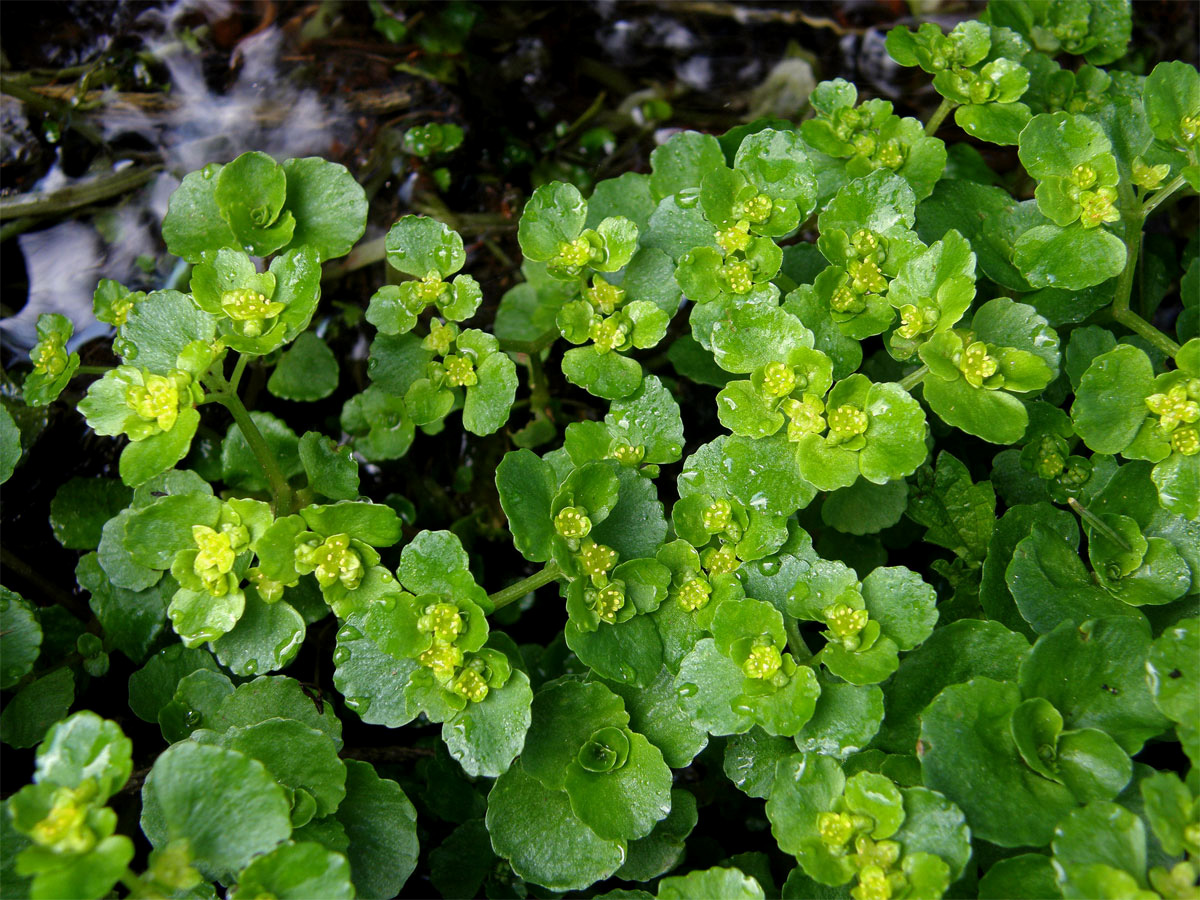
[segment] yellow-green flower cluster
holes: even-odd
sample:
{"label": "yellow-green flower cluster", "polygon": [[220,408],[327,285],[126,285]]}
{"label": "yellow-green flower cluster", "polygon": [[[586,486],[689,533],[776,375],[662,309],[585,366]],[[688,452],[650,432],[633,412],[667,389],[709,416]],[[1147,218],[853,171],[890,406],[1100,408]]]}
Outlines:
{"label": "yellow-green flower cluster", "polygon": [[124,397],[127,406],[135,415],[125,423],[125,432],[131,440],[138,441],[156,434],[169,431],[173,428],[181,411],[194,405],[199,390],[191,374],[181,369],[174,369],[164,377],[141,369],[141,384],[131,384],[126,387]]}
{"label": "yellow-green flower cluster", "polygon": [[1151,413],[1158,417],[1156,427],[1161,436],[1169,441],[1173,450],[1185,456],[1192,456],[1200,452],[1200,430],[1196,424],[1200,419],[1200,379],[1188,379],[1174,385],[1164,392],[1150,395],[1145,402]]}
{"label": "yellow-green flower cluster", "polygon": [[366,571],[360,555],[352,548],[349,535],[343,533],[329,536],[322,539],[315,538],[299,544],[294,550],[296,571],[302,574],[313,573],[321,588],[327,588],[339,583],[347,590],[357,590]]}

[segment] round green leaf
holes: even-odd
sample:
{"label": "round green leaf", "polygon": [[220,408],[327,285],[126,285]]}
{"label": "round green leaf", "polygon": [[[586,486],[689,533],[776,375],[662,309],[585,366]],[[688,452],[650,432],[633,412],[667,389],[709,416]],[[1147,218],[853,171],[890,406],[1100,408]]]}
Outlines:
{"label": "round green leaf", "polygon": [[317,432],[307,432],[300,440],[298,447],[299,456],[310,486],[318,493],[335,500],[355,500],[359,495],[359,479],[358,464],[347,445],[338,446],[336,442]]}
{"label": "round green leaf", "polygon": [[561,182],[552,182],[536,188],[523,210],[518,227],[518,238],[522,251],[528,258],[539,261],[546,261],[555,257],[563,244],[575,240],[582,232],[587,214],[587,204],[577,189],[572,185]]}
{"label": "round green leaf", "polygon": [[694,871],[685,876],[675,876],[663,879],[659,884],[657,896],[660,900],[732,900],[762,900],[765,896],[763,889],[757,880],[737,869],[716,867],[701,871]]}
{"label": "round green leaf", "polygon": [[249,676],[268,673],[286,667],[299,651],[306,632],[304,618],[286,600],[267,605],[255,589],[245,591],[245,608],[235,627],[213,642],[212,648],[220,662],[236,675]]}
{"label": "round green leaf", "polygon": [[336,746],[328,735],[293,719],[270,718],[253,725],[230,728],[223,736],[223,745],[261,762],[280,784],[295,791],[304,790],[316,801],[316,817],[332,814],[346,796],[346,766],[338,757]]}
{"label": "round green leaf", "polygon": [[234,727],[254,725],[269,718],[293,719],[325,733],[339,750],[342,746],[341,723],[327,705],[317,703],[295,679],[279,676],[262,676],[241,685],[222,703],[210,728],[222,732]]}
{"label": "round green leaf", "polygon": [[711,637],[700,640],[680,664],[676,682],[679,704],[696,725],[715,735],[735,734],[747,731],[754,722],[752,710],[743,694],[744,674],[739,666],[719,651]]}
{"label": "round green leaf", "polygon": [[1078,291],[1097,285],[1119,274],[1125,266],[1126,254],[1124,241],[1102,228],[1084,229],[1078,222],[1065,229],[1049,223],[1030,229],[1019,238],[1014,248],[1013,262],[1034,288],[1057,287]]}
{"label": "round green leaf", "polygon": [[329,850],[317,843],[302,842],[278,847],[252,861],[238,877],[236,888],[231,895],[234,900],[250,900],[267,895],[284,900],[304,900],[315,897],[328,898],[332,900],[349,900],[355,896],[349,864],[344,855]]}
{"label": "round green leaf", "polygon": [[95,781],[99,802],[103,802],[123,787],[132,772],[132,744],[116,723],[102,718],[90,711],[82,711],[51,727],[37,751],[34,781],[70,788],[79,787],[87,778]]}
{"label": "round green leaf", "polygon": [[385,900],[396,895],[416,867],[418,844],[415,809],[396,781],[379,777],[370,763],[346,759],[346,797],[338,808],[337,819],[342,825],[350,842],[346,852],[357,897],[366,900]]}
{"label": "round green leaf", "polygon": [[367,201],[363,189],[344,166],[316,157],[285,160],[283,167],[287,183],[286,208],[294,217],[295,224],[289,248],[306,245],[314,248],[322,261],[346,255],[364,233],[367,214]]}
{"label": "round green leaf", "polygon": [[74,699],[75,680],[71,668],[64,666],[54,670],[23,687],[7,704],[0,715],[0,740],[16,748],[31,747],[41,741],[48,727],[57,721],[65,717]]}
{"label": "round green leaf", "polygon": [[1031,900],[1060,900],[1062,893],[1058,887],[1052,862],[1048,856],[1038,853],[1026,853],[1000,860],[991,866],[979,881],[979,897],[983,900],[1010,900],[1015,897],[1022,897]]}
{"label": "round green leaf", "polygon": [[572,383],[603,399],[615,400],[627,397],[636,391],[642,382],[643,372],[639,362],[615,352],[601,353],[595,345],[568,350],[563,356],[562,373]]}
{"label": "round green leaf", "polygon": [[255,855],[269,851],[292,834],[286,794],[260,762],[232,750],[185,741],[173,745],[158,757],[142,788],[142,828],[156,849],[178,839],[188,841],[193,865],[208,878],[224,878],[242,868]]}
{"label": "round green leaf", "polygon": [[223,166],[211,164],[201,170],[188,174],[169,198],[167,213],[163,220],[162,231],[169,252],[194,264],[203,262],[205,254],[226,247],[240,247],[231,227],[222,216],[215,197],[216,182]]}
{"label": "round green leaf", "polygon": [[564,787],[567,769],[591,734],[604,727],[624,727],[629,720],[622,701],[601,683],[564,682],[540,691],[534,699],[532,706],[532,724],[526,736],[526,744],[522,759],[522,769],[552,790],[560,790]]}
{"label": "round green leaf", "polygon": [[[974,836],[1004,846],[1043,846],[1049,842],[1056,822],[1077,804],[1073,795],[1067,788],[1028,769],[1018,753],[1008,725],[1021,698],[1017,685],[978,677],[944,689],[921,715],[920,756],[925,785],[945,795],[965,812]],[[983,770],[990,774],[984,783],[977,776]]]}
{"label": "round green leaf", "polygon": [[219,666],[207,650],[186,648],[180,644],[174,644],[153,655],[142,668],[132,674],[129,679],[129,706],[138,717],[147,722],[157,723],[160,709],[173,700],[178,684],[184,677],[200,669],[218,672]]}
{"label": "round green leaf", "polygon": [[0,587],[0,657],[4,661],[0,665],[0,688],[7,690],[15,686],[25,674],[31,670],[38,657],[43,639],[42,629],[35,614],[33,606],[13,591]]}
{"label": "round green leaf", "polygon": [[513,767],[498,778],[489,794],[486,822],[495,853],[509,861],[515,873],[523,879],[556,891],[580,890],[613,874],[625,860],[626,851],[623,842],[602,839],[575,815],[565,791],[548,788],[521,767]]}
{"label": "round green leaf", "polygon": [[623,765],[610,771],[597,773],[586,770],[575,758],[566,767],[564,784],[573,812],[601,838],[617,841],[640,838],[650,833],[655,824],[670,812],[672,773],[663,760],[662,753],[640,734],[627,732],[629,743],[628,756]]}
{"label": "round green leaf", "polygon": [[336,389],[338,380],[338,365],[333,353],[321,338],[311,332],[303,332],[289,349],[283,353],[268,382],[268,389],[274,396],[297,401],[314,401],[329,396]]}
{"label": "round green leaf", "polygon": [[878,686],[826,681],[821,684],[821,689],[812,718],[794,737],[796,747],[803,753],[817,753],[843,760],[847,757],[862,750],[878,731],[884,716],[884,694]]}
{"label": "round green leaf", "polygon": [[911,650],[922,642],[932,633],[938,614],[935,604],[937,599],[934,590],[915,573],[903,567],[876,568],[862,582],[862,594],[871,618],[880,622],[883,634],[891,638],[901,651]]}
{"label": "round green leaf", "polygon": [[1095,357],[1080,380],[1071,412],[1074,428],[1090,449],[1100,453],[1116,453],[1124,450],[1137,434],[1149,413],[1143,400],[1153,392],[1153,370],[1149,359],[1143,351],[1130,345],[1120,345],[1111,351]]}
{"label": "round green leaf", "polygon": [[515,669],[504,687],[491,689],[482,702],[469,702],[463,710],[443,724],[442,732],[443,740],[451,754],[470,776],[496,777],[505,772],[523,747],[531,718],[530,707],[533,697],[527,674]]}
{"label": "round green leaf", "polygon": [[1108,618],[1085,622],[1077,627],[1068,622],[1039,638],[1030,654],[1021,664],[1020,683],[1023,697],[1045,697],[1062,714],[1066,728],[1098,728],[1110,734],[1129,753],[1136,753],[1148,739],[1160,733],[1169,726],[1155,705],[1144,673],[1151,642],[1149,629],[1144,622],[1131,618]]}
{"label": "round green leaf", "polygon": [[899,522],[907,504],[908,486],[906,481],[899,479],[879,485],[865,479],[860,479],[852,485],[834,492],[826,497],[821,509],[822,521],[840,531],[855,535],[874,534]]}

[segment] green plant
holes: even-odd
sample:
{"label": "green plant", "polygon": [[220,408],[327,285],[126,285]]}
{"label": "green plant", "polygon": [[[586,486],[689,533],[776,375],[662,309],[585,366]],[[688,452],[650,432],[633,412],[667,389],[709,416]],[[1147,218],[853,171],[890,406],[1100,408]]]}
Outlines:
{"label": "green plant", "polygon": [[[1142,243],[1146,218],[1200,188],[1200,75],[1184,62],[1159,63],[1147,76],[1095,68],[1122,58],[1130,33],[1128,5],[1091,0],[1050,5],[1012,0],[945,34],[931,23],[887,38],[894,59],[928,71],[943,102],[925,126],[840,80],[819,84],[806,122],[759,122],[719,137],[682,131],[653,151],[650,172],[601,181],[589,197],[560,181],[533,190],[517,227],[525,279],[489,309],[460,235],[434,218],[405,215],[386,235],[387,264],[399,275],[369,298],[367,362],[342,366],[317,326],[322,263],[347,253],[364,233],[367,203],[349,171],[318,159],[276,161],[256,152],[185,177],[162,228],[169,249],[192,265],[188,291],[132,292],[109,280],[96,289],[96,317],[115,326],[115,367],[81,366],[66,318],[43,316],[22,396],[0,414],[0,475],[8,479],[34,433],[27,408],[73,400],[95,434],[126,437],[116,477],[73,479],[57,489],[48,517],[62,546],[82,552],[75,574],[91,619],[2,590],[2,739],[15,748],[38,745],[33,781],[4,801],[4,896],[213,896],[217,881],[233,896],[393,897],[419,864],[445,896],[582,891],[665,897],[1195,897],[1200,838],[1200,350],[1194,215],[1178,273]],[[461,419],[462,438],[494,464],[495,508],[468,468],[436,491],[481,495],[460,518],[412,501],[420,486],[361,480],[360,466],[416,457]],[[115,652],[133,662],[128,707],[167,744],[137,749],[117,722],[74,707],[76,688],[105,678]],[[717,865],[674,877],[698,821],[722,807],[761,823],[755,852],[699,852]],[[322,401],[350,374],[337,441],[329,421],[303,434],[243,401],[251,370],[276,399]],[[342,745],[345,716],[382,728],[422,760],[386,779]],[[948,114],[969,137],[1015,148],[1025,174],[992,171],[970,145],[937,138]],[[143,865],[113,808],[131,788],[135,759],[144,761],[139,824],[153,851]],[[307,644],[337,692],[327,699],[284,672]],[[1182,304],[1171,335],[1155,326],[1155,309],[1178,274]],[[1052,55],[1082,54],[1090,65],[1062,69]],[[442,828],[441,844],[422,856],[417,840]],[[94,377],[79,400],[70,382]]]}

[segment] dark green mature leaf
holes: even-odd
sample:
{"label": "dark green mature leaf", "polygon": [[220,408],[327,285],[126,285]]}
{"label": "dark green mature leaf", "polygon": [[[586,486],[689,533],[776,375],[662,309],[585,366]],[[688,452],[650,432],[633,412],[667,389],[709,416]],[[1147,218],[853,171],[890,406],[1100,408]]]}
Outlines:
{"label": "dark green mature leaf", "polygon": [[885,714],[884,695],[878,685],[858,685],[828,680],[823,681],[812,719],[795,736],[795,746],[803,753],[818,753],[843,760],[865,748],[878,731]]}
{"label": "dark green mature leaf", "polygon": [[927,466],[918,471],[910,490],[907,514],[915,521],[927,527],[926,540],[947,548],[966,560],[978,562],[984,560],[995,523],[995,493],[989,482],[973,483],[964,464],[948,452],[944,451],[937,456],[936,470]]}
{"label": "dark green mature leaf", "polygon": [[1047,634],[1065,621],[1080,624],[1085,620],[1105,616],[1125,616],[1142,620],[1142,614],[1135,608],[1127,605],[1093,582],[1078,555],[1076,548],[1051,527],[1034,523],[1031,535],[1020,541],[1006,570],[1005,579],[1022,616],[1038,634]]}
{"label": "dark green mature leaf", "polygon": [[76,477],[66,482],[59,488],[50,504],[50,523],[57,540],[67,549],[94,550],[99,546],[104,524],[128,505],[132,497],[132,491],[118,480],[110,478],[82,478]]}
{"label": "dark green mature leaf", "polygon": [[[770,796],[775,779],[777,762],[795,753],[796,745],[787,739],[770,735],[757,726],[742,734],[732,736],[726,743],[723,765],[724,772],[733,784],[749,796],[764,799]],[[814,748],[803,748],[806,753]]]}
{"label": "dark green mature leaf", "polygon": [[920,647],[901,661],[899,670],[885,687],[888,715],[875,745],[892,752],[907,753],[916,746],[919,728],[918,715],[944,687],[982,675],[1002,680],[1015,680],[1019,661],[1030,647],[1024,639],[996,623],[962,619],[939,629]]}
{"label": "dark green mature leaf", "polygon": [[0,586],[0,659],[4,660],[0,666],[0,688],[7,690],[15,686],[24,675],[31,670],[38,657],[43,638],[42,629],[35,614],[33,606],[17,594]]}
{"label": "dark green mature leaf", "polygon": [[336,389],[338,381],[338,363],[333,353],[322,339],[312,332],[303,332],[281,356],[267,383],[269,391],[275,396],[294,401],[315,401],[329,396]]}
{"label": "dark green mature leaf", "polygon": [[685,851],[685,840],[698,822],[698,813],[695,795],[683,789],[672,789],[671,794],[671,811],[668,816],[657,823],[651,833],[629,844],[626,861],[617,872],[617,877],[633,881],[646,881],[670,871],[682,861]]}
{"label": "dark green mature leaf", "polygon": [[252,725],[272,717],[294,719],[328,735],[338,749],[342,746],[342,724],[327,705],[320,706],[306,694],[299,682],[283,676],[262,676],[240,686],[223,702],[210,727],[221,732],[233,727]]}
{"label": "dark green mature leaf", "polygon": [[239,874],[237,889],[230,895],[235,900],[249,900],[268,895],[284,900],[303,900],[314,897],[344,900],[355,897],[354,887],[351,881],[349,864],[343,855],[329,850],[317,843],[301,842],[279,847],[255,859]]}
{"label": "dark green mature leaf", "polygon": [[610,689],[623,699],[630,718],[629,725],[632,730],[645,735],[662,753],[667,764],[673,768],[685,768],[708,744],[708,733],[699,726],[680,708],[673,675],[665,666],[654,678],[641,688],[629,682],[610,684]]}
{"label": "dark green mature leaf", "polygon": [[625,860],[626,852],[623,842],[603,840],[575,815],[565,792],[549,788],[519,766],[511,768],[496,780],[488,797],[487,826],[495,852],[509,861],[518,876],[552,890],[561,891],[582,889],[614,873]]}
{"label": "dark green mature leaf", "polygon": [[295,224],[289,247],[308,245],[316,249],[322,261],[345,255],[362,236],[366,226],[367,202],[363,189],[344,166],[316,157],[285,160],[283,168],[287,180],[286,209],[294,216]]}
{"label": "dark green mature leaf", "polygon": [[172,577],[165,577],[156,585],[141,591],[133,591],[114,585],[104,572],[97,554],[91,553],[81,558],[76,568],[76,578],[80,586],[90,592],[89,605],[114,646],[135,662],[142,662],[161,632],[166,619],[166,609],[178,585]]}
{"label": "dark green mature leaf", "polygon": [[11,746],[20,748],[31,747],[41,741],[48,727],[66,715],[74,700],[75,682],[71,669],[65,666],[56,669],[21,688],[5,707],[0,717],[0,739]]}
{"label": "dark green mature leaf", "polygon": [[1008,628],[1032,637],[1034,633],[1019,611],[1005,579],[1005,573],[1019,543],[1030,534],[1035,524],[1052,529],[1073,546],[1077,546],[1079,538],[1078,526],[1074,516],[1046,502],[1011,506],[998,521],[988,545],[987,556],[982,565],[980,592],[981,606],[989,618],[1002,623]]}
{"label": "dark green mature leaf", "polygon": [[5,406],[0,405],[0,485],[10,478],[22,455],[20,432],[15,422]]}
{"label": "dark green mature leaf", "polygon": [[1074,427],[1089,448],[1098,453],[1116,453],[1125,449],[1133,440],[1149,413],[1143,400],[1153,392],[1153,369],[1149,359],[1143,351],[1130,345],[1121,345],[1094,358],[1080,379],[1071,411]]}
{"label": "dark green mature leaf", "polygon": [[1151,643],[1150,631],[1145,622],[1134,618],[1102,618],[1077,626],[1068,621],[1040,638],[1020,667],[1020,686],[1024,697],[1045,697],[1061,712],[1066,728],[1098,728],[1108,733],[1130,754],[1136,753],[1148,739],[1161,733],[1170,725],[1156,707],[1144,674]]}
{"label": "dark green mature leaf", "polygon": [[1029,291],[1029,284],[1012,262],[1012,244],[1029,228],[1044,221],[1036,206],[1036,201],[1017,202],[1005,189],[962,180],[942,179],[935,187],[932,195],[919,205],[917,211],[917,232],[927,244],[940,239],[952,228],[967,238],[977,257],[979,268],[987,277],[1008,289],[1021,292]]}
{"label": "dark green mature leaf", "polygon": [[142,829],[157,849],[174,840],[187,839],[194,864],[208,878],[222,878],[240,870],[254,855],[269,851],[292,834],[286,795],[260,762],[232,750],[185,741],[174,745],[158,757],[142,788]]}
{"label": "dark green mature leaf", "polygon": [[[249,492],[267,493],[270,487],[262,467],[237,425],[232,423],[222,443],[221,452],[222,477],[227,484]],[[283,421],[269,413],[255,411],[250,413],[251,418],[279,462],[284,478],[291,478],[303,470],[298,451],[298,439],[294,431]]]}
{"label": "dark green mature leaf", "polygon": [[347,445],[338,446],[336,442],[317,432],[307,432],[300,440],[298,447],[299,456],[310,485],[317,493],[334,500],[353,500],[359,497],[359,479],[358,464]]}
{"label": "dark green mature leaf", "polygon": [[501,504],[507,517],[514,544],[527,560],[543,563],[551,557],[551,540],[555,533],[551,513],[551,503],[558,486],[552,467],[527,448],[506,453],[496,471],[496,482]]}
{"label": "dark green mature leaf", "polygon": [[245,677],[272,672],[286,667],[295,657],[304,641],[306,626],[304,619],[286,599],[270,604],[263,601],[256,590],[247,587],[244,610],[235,627],[212,643],[212,648],[220,662],[236,675]]}
{"label": "dark green mature leaf", "polygon": [[346,797],[338,808],[337,817],[350,841],[347,856],[357,897],[373,900],[384,900],[397,894],[415,868],[418,854],[418,841],[415,809],[396,781],[379,777],[371,763],[346,759]]}
{"label": "dark green mature leaf", "polygon": [[[1030,770],[1020,758],[1010,731],[1011,716],[1021,699],[1017,685],[976,676],[964,684],[953,685],[943,690],[921,715],[920,758],[926,786],[945,795],[966,813],[974,835],[1002,846],[1043,846],[1050,841],[1055,823],[1077,804],[1069,789]],[[977,776],[983,770],[990,774],[984,783]]]}
{"label": "dark green mature leaf", "polygon": [[661,900],[743,900],[763,900],[765,893],[757,880],[736,869],[715,867],[701,871],[694,871],[685,876],[675,876],[663,879],[660,883],[657,898]]}
{"label": "dark green mature leaf", "polygon": [[156,723],[161,709],[173,699],[178,684],[186,676],[200,669],[218,672],[220,668],[208,650],[186,648],[180,644],[173,644],[151,657],[142,668],[132,674],[129,679],[129,706],[137,716],[147,722]]}
{"label": "dark green mature leaf", "polygon": [[979,900],[1009,900],[1016,897],[1028,898],[1032,900],[1059,900],[1063,895],[1057,883],[1054,869],[1050,857],[1039,853],[1025,853],[999,860],[984,874],[979,883]]}
{"label": "dark green mature leaf", "polygon": [[486,825],[482,819],[471,819],[458,827],[436,848],[429,853],[431,882],[444,897],[469,897],[478,896],[480,887],[497,862],[494,854]]}
{"label": "dark green mature leaf", "polygon": [[1097,801],[1071,812],[1057,827],[1053,843],[1053,851],[1060,882],[1066,896],[1086,896],[1092,893],[1096,873],[1093,867],[1101,866],[1126,875],[1121,881],[1145,888],[1146,854],[1145,826],[1137,816],[1115,803]]}

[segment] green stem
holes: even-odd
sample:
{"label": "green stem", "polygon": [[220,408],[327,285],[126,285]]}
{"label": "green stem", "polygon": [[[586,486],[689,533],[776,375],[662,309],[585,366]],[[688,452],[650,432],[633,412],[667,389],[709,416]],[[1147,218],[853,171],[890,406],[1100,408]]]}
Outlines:
{"label": "green stem", "polygon": [[933,136],[949,113],[958,105],[949,99],[943,98],[940,105],[935,111],[926,125],[924,133],[928,136]]}
{"label": "green stem", "polygon": [[229,380],[229,384],[228,391],[233,394],[236,394],[243,374],[248,362],[248,357],[239,353],[237,361],[233,372]]}
{"label": "green stem", "polygon": [[901,379],[898,383],[900,387],[907,391],[911,391],[916,385],[922,382],[925,376],[929,372],[929,368],[926,364],[922,366]]}
{"label": "green stem", "polygon": [[550,561],[540,571],[516,583],[489,595],[489,600],[496,610],[520,599],[529,593],[561,577],[562,571],[556,562]]}
{"label": "green stem", "polygon": [[231,414],[234,420],[262,468],[270,486],[276,516],[287,516],[293,512],[293,492],[279,465],[278,460],[254,422],[245,406],[236,394],[228,390],[222,390],[213,396],[214,401],[224,406]]}
{"label": "green stem", "polygon": [[532,357],[553,344],[560,335],[558,328],[553,328],[531,341],[524,341],[512,339],[499,339],[499,349],[504,352],[523,353]]}
{"label": "green stem", "polygon": [[1187,183],[1181,174],[1152,195],[1146,200],[1142,206],[1142,214],[1143,218],[1148,217],[1149,214],[1179,189]]}
{"label": "green stem", "polygon": [[75,375],[98,375],[102,376],[111,371],[113,367],[107,366],[88,366],[80,365],[75,371]]}
{"label": "green stem", "polygon": [[1142,207],[1138,205],[1131,189],[1122,184],[1120,200],[1122,208],[1129,211],[1123,214],[1127,255],[1125,267],[1118,277],[1111,312],[1114,320],[1138,334],[1167,355],[1172,357],[1179,351],[1180,346],[1132,310],[1130,306],[1133,284],[1140,255],[1144,217]]}

